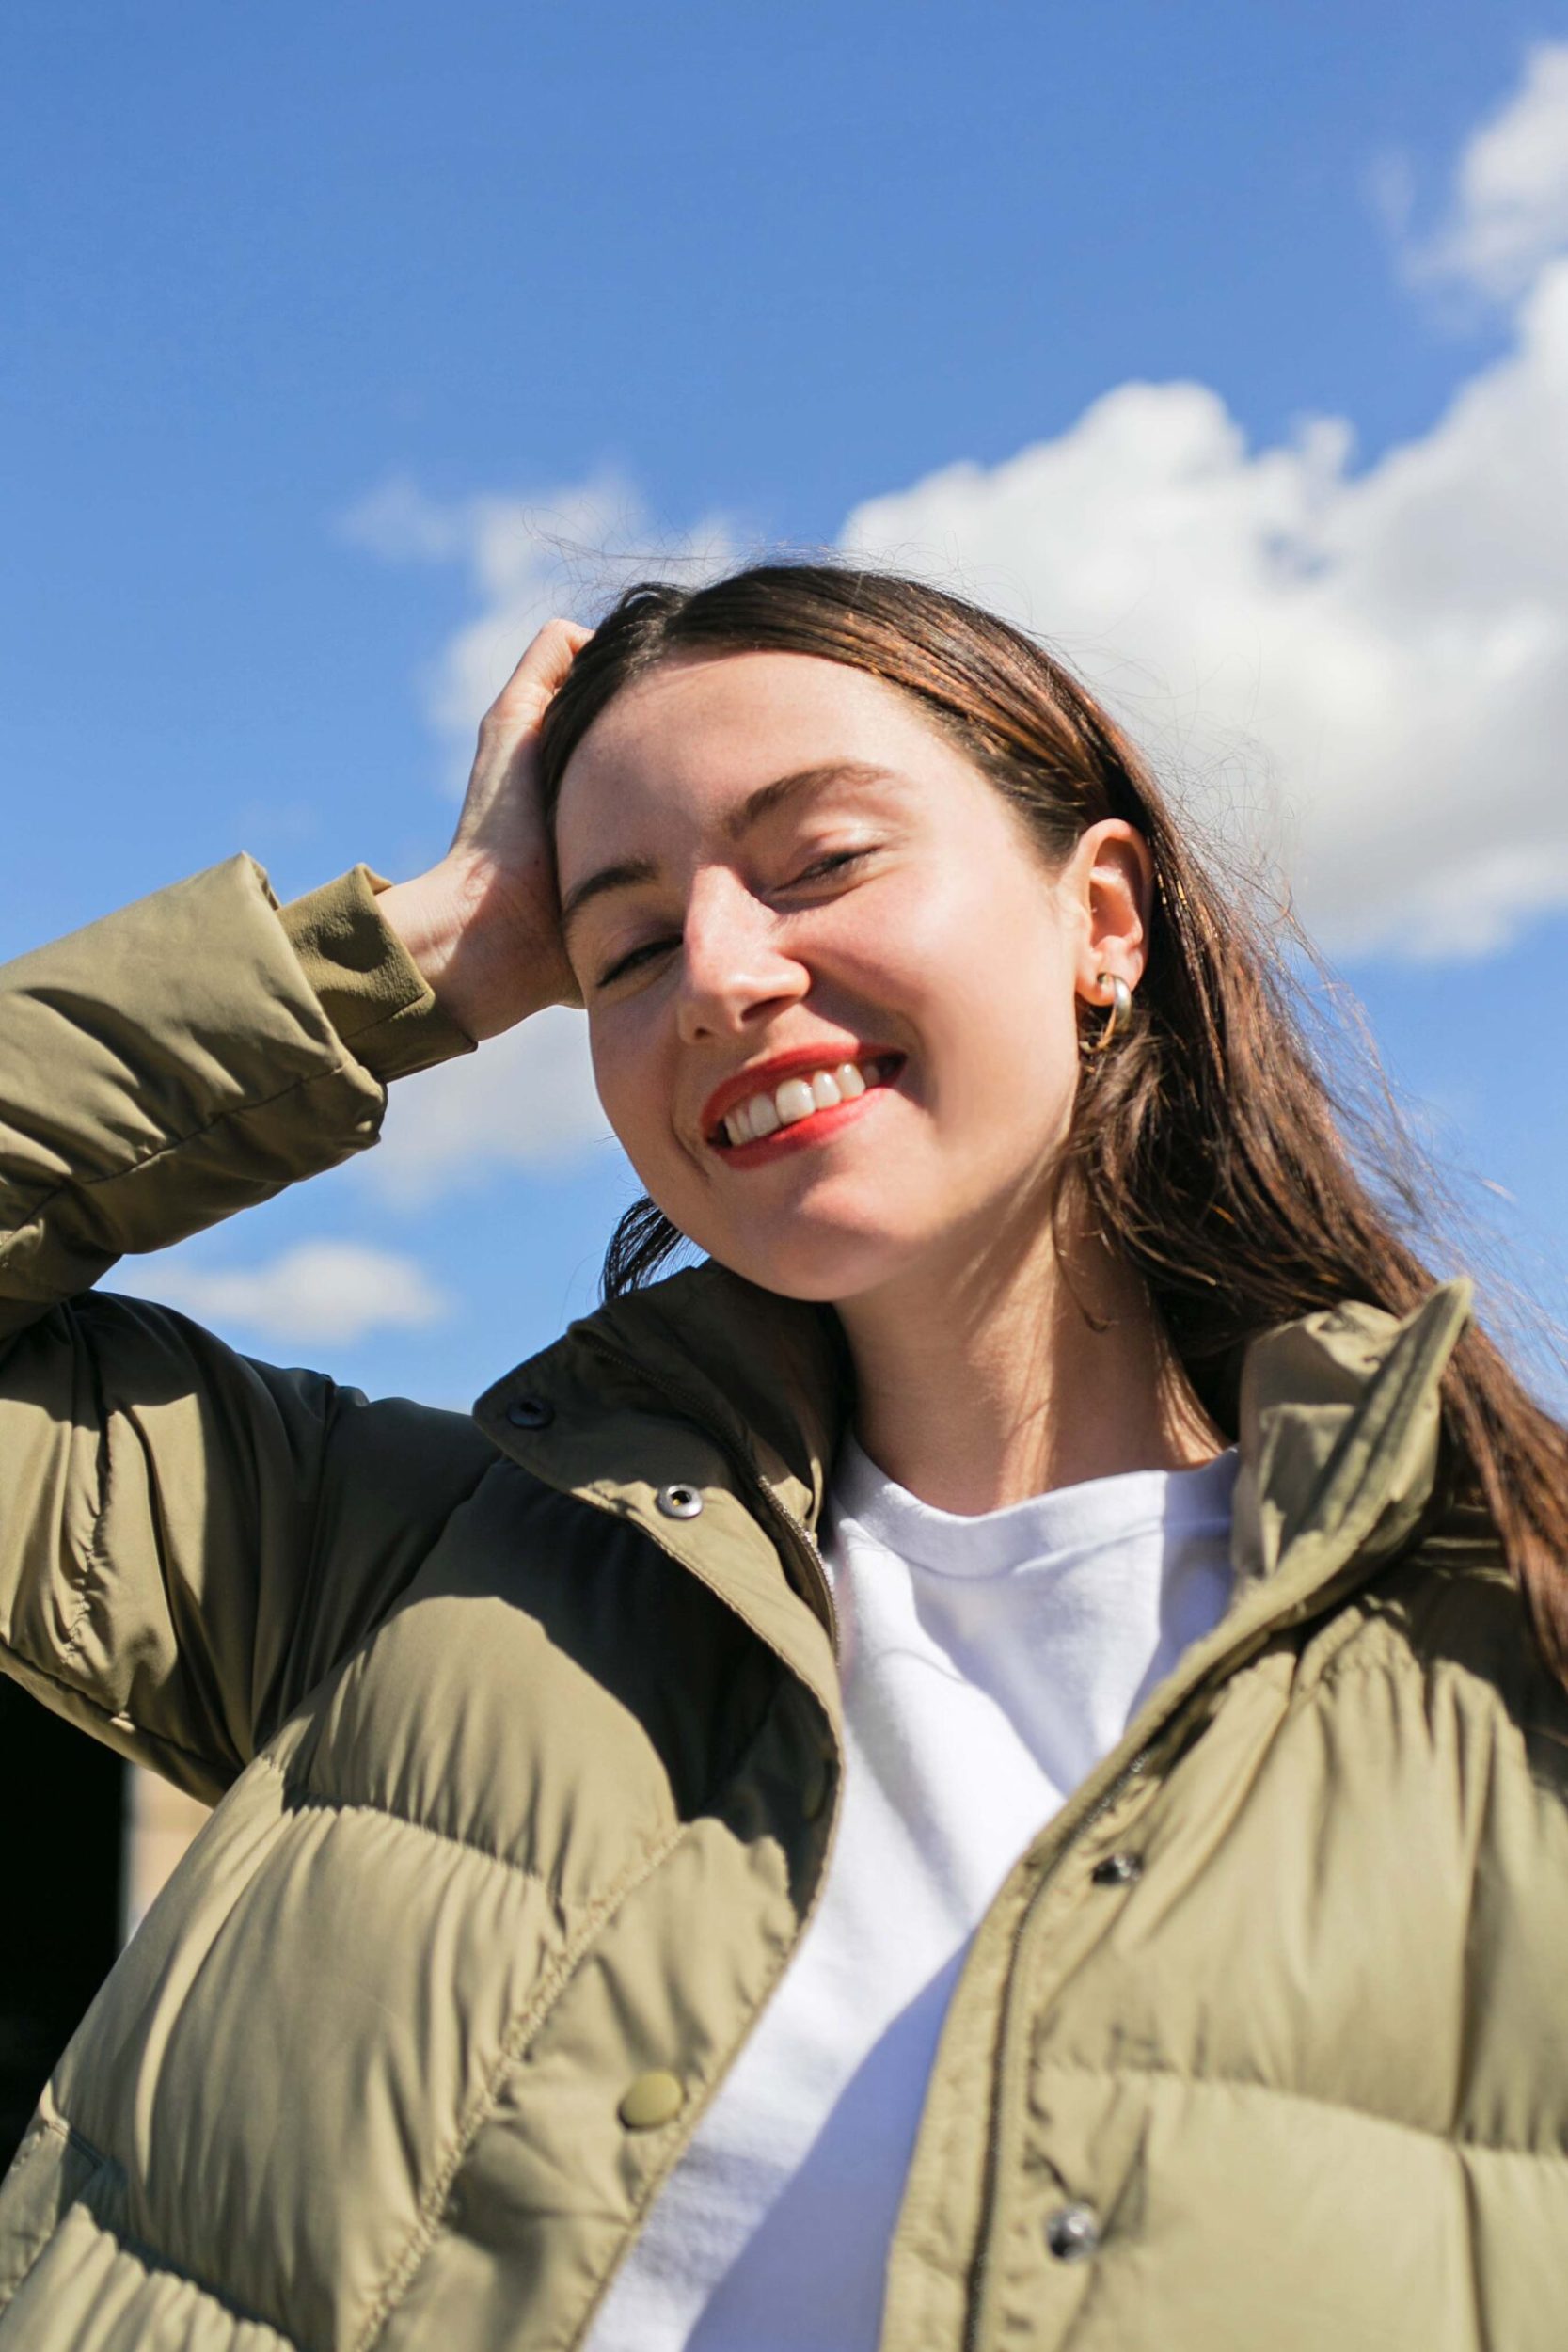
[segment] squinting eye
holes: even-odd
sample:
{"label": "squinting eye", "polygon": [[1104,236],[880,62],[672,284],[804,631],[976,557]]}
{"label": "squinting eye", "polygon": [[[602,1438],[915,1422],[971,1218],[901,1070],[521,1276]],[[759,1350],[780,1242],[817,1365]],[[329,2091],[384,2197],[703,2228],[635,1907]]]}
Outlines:
{"label": "squinting eye", "polygon": [[672,940],[655,940],[632,950],[609,967],[601,974],[597,984],[603,989],[638,967],[651,957],[666,952],[677,943]]}
{"label": "squinting eye", "polygon": [[832,854],[809,866],[794,879],[797,884],[825,878],[834,872],[849,866],[868,854],[865,849],[856,849]]}

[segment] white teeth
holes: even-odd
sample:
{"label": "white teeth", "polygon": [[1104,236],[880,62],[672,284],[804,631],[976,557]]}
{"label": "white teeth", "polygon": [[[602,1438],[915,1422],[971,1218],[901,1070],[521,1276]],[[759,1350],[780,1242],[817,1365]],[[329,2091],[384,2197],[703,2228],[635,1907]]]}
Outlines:
{"label": "white teeth", "polygon": [[811,1115],[815,1107],[811,1085],[804,1078],[790,1078],[779,1086],[773,1098],[781,1124],[786,1125],[796,1123]]}
{"label": "white teeth", "polygon": [[736,1146],[765,1137],[818,1111],[862,1096],[883,1074],[884,1063],[873,1058],[863,1068],[850,1061],[785,1081],[770,1093],[756,1093],[725,1114],[722,1126],[730,1145]]}

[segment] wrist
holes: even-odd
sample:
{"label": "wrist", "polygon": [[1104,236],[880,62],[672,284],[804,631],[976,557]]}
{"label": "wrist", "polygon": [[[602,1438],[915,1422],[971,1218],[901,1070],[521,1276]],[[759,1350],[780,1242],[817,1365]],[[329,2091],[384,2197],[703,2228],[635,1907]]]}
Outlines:
{"label": "wrist", "polygon": [[449,970],[460,929],[438,867],[407,882],[393,883],[376,892],[376,910],[397,935],[436,996],[444,1000]]}
{"label": "wrist", "polygon": [[560,977],[539,954],[536,919],[510,895],[491,866],[451,856],[409,882],[393,884],[377,894],[377,909],[403,944],[444,1011],[477,1041],[496,1034],[561,996]]}

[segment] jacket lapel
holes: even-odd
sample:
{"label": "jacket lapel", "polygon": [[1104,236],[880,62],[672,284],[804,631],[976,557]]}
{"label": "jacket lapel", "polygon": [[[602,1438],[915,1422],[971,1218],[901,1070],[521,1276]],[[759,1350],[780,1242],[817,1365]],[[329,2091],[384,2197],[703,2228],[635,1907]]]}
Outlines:
{"label": "jacket lapel", "polygon": [[[766,1293],[714,1265],[702,1265],[605,1307],[495,1384],[475,1403],[475,1418],[501,1451],[546,1483],[633,1524],[717,1592],[811,1690],[835,1726],[841,1710],[831,1604],[813,1540],[847,1403],[845,1351],[832,1312]],[[702,1499],[692,1517],[673,1517],[660,1501],[682,1486]]]}

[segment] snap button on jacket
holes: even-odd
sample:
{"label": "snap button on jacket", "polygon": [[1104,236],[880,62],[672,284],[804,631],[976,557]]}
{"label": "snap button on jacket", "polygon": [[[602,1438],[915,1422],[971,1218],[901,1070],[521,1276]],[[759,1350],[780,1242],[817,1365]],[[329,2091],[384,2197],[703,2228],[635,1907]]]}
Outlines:
{"label": "snap button on jacket", "polygon": [[[0,2196],[0,2352],[498,2352],[572,2345],[795,1947],[823,1879],[841,1767],[832,1612],[812,1538],[845,1408],[832,1322],[706,1266],[588,1317],[459,1417],[244,1359],[178,1313],[90,1287],[120,1253],[167,1243],[374,1143],[391,1078],[465,1047],[376,910],[366,868],[279,911],[259,866],[234,858],[0,972],[0,1658],[57,1712],[216,1804],[63,2055]],[[1437,1384],[1469,1303],[1454,1283],[1401,1323],[1352,1302],[1259,1339],[1243,1374],[1232,1604],[1011,1871],[968,1955],[943,2032],[886,2272],[886,2352],[1160,2352],[1559,2351],[1568,2296],[1568,1704],[1537,1661],[1485,1520],[1436,1505]]]}
{"label": "snap button on jacket", "polygon": [[620,2103],[619,2113],[624,2123],[630,2129],[643,2130],[660,2127],[672,2122],[680,2111],[685,2100],[684,2087],[674,2075],[663,2070],[652,2070],[638,2077]]}

